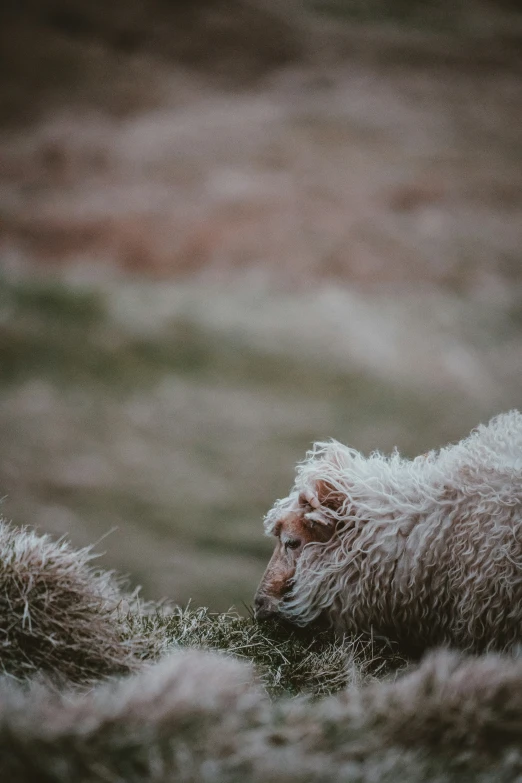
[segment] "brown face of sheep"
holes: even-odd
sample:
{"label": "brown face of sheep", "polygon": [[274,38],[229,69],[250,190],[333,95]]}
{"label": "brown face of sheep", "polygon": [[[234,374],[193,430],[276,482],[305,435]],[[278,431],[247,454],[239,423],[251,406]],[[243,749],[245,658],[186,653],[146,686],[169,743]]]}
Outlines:
{"label": "brown face of sheep", "polygon": [[318,507],[312,499],[314,506],[310,505],[309,499],[300,496],[298,509],[291,510],[278,521],[274,530],[276,541],[275,550],[264,574],[255,596],[255,617],[260,621],[277,615],[280,603],[291,587],[297,564],[304,547],[308,544],[314,542],[321,542],[325,543],[333,536],[333,526],[309,519],[305,515],[313,516],[313,510]]}

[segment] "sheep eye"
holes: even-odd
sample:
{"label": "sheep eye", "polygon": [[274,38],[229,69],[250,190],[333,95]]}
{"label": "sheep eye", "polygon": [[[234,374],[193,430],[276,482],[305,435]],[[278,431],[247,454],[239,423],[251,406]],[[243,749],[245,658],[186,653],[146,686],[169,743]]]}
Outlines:
{"label": "sheep eye", "polygon": [[293,550],[297,549],[300,545],[300,541],[296,539],[290,539],[292,540],[287,540],[284,545],[285,549],[289,549]]}

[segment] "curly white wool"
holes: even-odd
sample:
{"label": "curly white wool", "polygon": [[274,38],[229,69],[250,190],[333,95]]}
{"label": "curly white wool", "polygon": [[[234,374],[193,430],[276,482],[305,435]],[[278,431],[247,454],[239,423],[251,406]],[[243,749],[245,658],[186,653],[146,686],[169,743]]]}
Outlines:
{"label": "curly white wool", "polygon": [[374,631],[419,650],[433,644],[450,643],[469,650],[503,649],[522,639],[522,415],[515,410],[492,419],[488,426],[480,426],[461,442],[410,461],[395,453],[387,457],[377,452],[367,458],[335,441],[316,443],[298,469],[294,488],[289,497],[277,502],[264,522],[268,534],[281,514],[294,503],[298,493],[317,491],[317,485],[327,486],[336,502],[321,506],[323,522],[336,527],[334,535],[327,544],[308,544],[298,562],[292,589],[279,608],[282,615],[294,623],[305,625],[324,613],[339,631]]}

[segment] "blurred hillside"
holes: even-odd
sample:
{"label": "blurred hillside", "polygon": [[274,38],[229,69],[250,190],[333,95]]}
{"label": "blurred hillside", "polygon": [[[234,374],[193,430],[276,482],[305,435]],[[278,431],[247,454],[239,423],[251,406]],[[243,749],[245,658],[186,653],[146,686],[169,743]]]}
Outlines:
{"label": "blurred hillside", "polygon": [[87,544],[104,536],[105,563],[132,574],[148,596],[203,603],[219,610],[250,601],[271,545],[262,536],[261,518],[274,500],[289,491],[295,464],[314,438],[335,437],[363,450],[395,448],[411,456],[458,438],[496,412],[521,405],[522,349],[522,13],[510,2],[285,2],[134,0],[127,2],[13,0],[0,9],[0,487],[5,515]]}

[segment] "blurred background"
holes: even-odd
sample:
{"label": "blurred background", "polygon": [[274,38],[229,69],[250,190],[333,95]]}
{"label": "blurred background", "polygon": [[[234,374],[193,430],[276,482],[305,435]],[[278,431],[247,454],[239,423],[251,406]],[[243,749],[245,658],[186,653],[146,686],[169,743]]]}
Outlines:
{"label": "blurred background", "polygon": [[111,0],[3,0],[0,12],[0,484],[3,516],[105,551],[100,563],[130,574],[147,598],[167,598],[223,610],[250,602],[272,546],[262,533],[262,518],[275,499],[289,492],[296,464],[314,439],[336,438],[363,451],[394,449],[410,456],[458,439],[497,412],[522,405],[522,18],[519,0]]}

